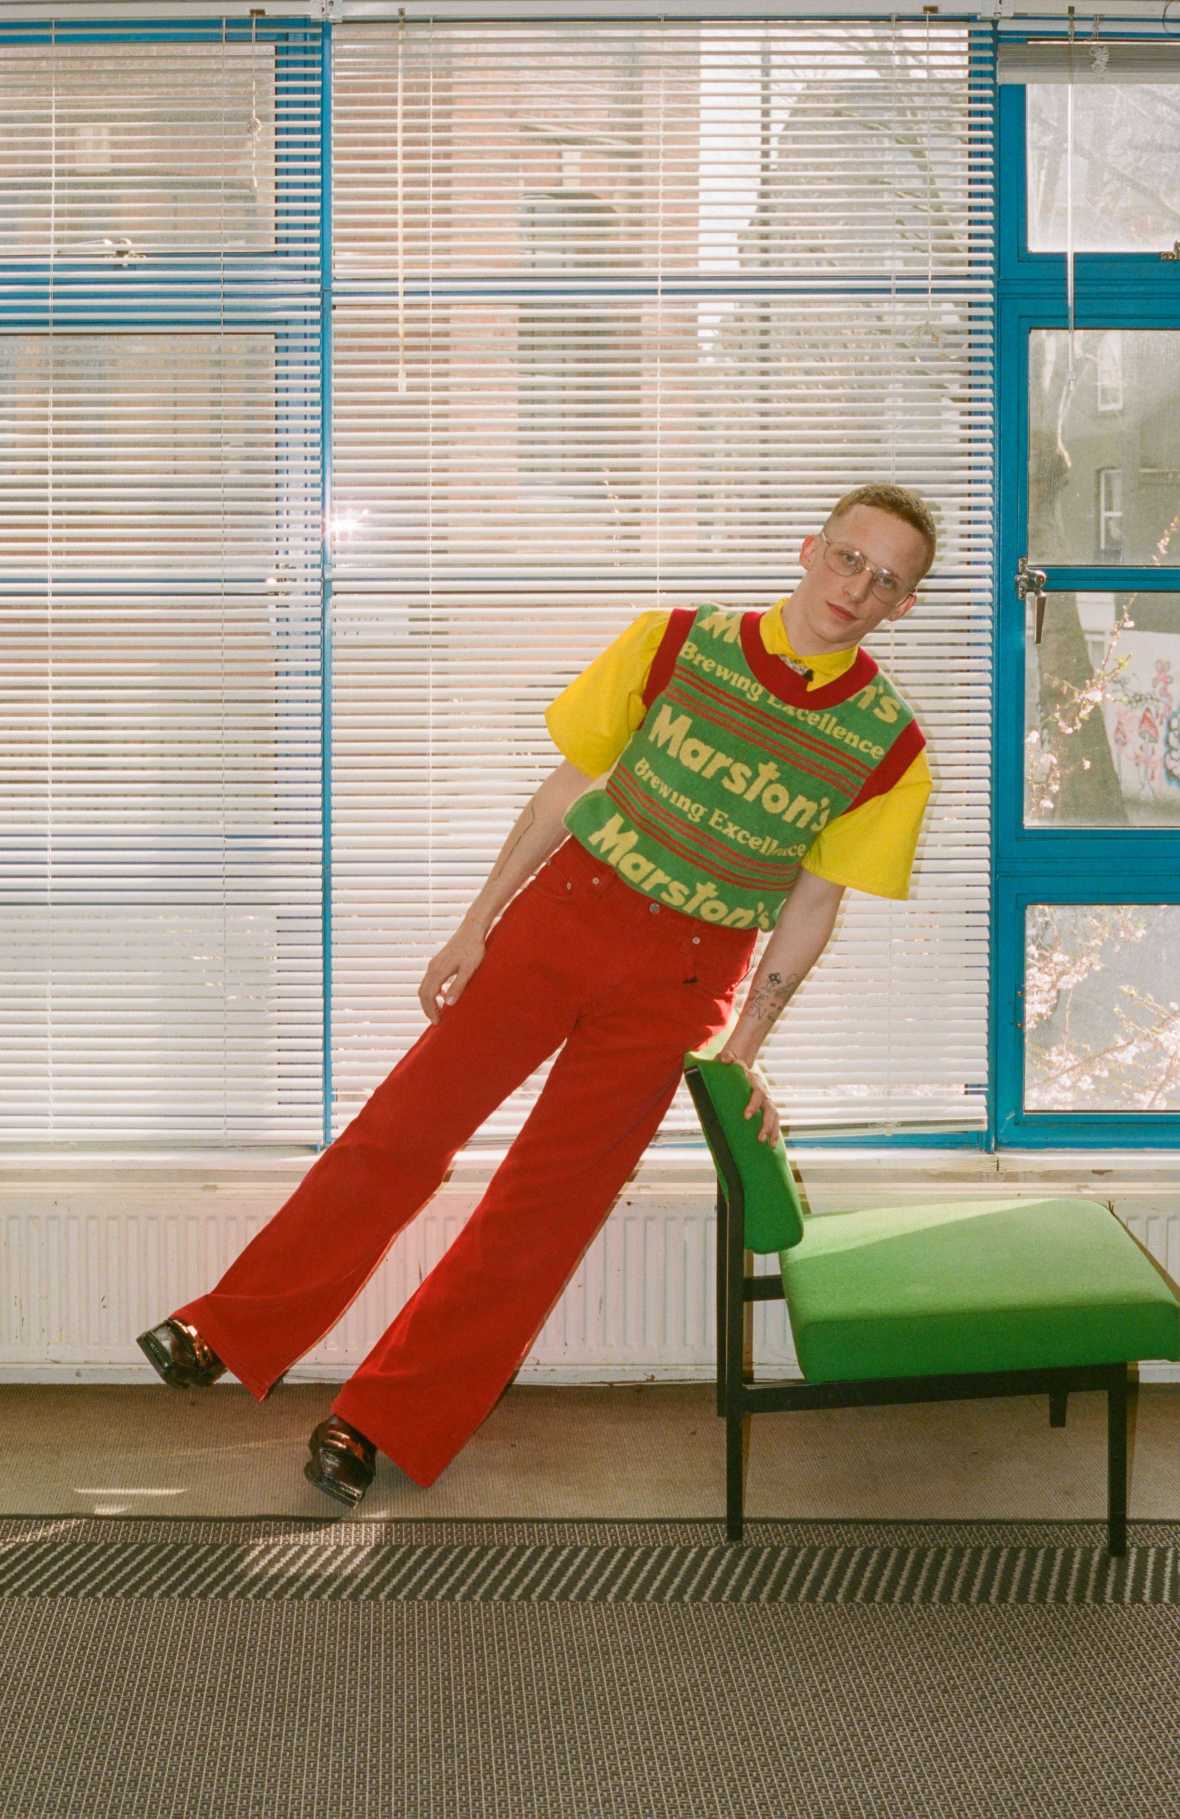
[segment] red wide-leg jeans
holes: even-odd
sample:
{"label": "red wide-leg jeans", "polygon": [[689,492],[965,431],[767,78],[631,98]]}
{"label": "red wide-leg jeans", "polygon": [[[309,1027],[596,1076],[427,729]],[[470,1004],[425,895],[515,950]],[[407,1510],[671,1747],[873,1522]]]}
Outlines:
{"label": "red wide-leg jeans", "polygon": [[461,996],[414,1045],[210,1293],[178,1309],[257,1398],[335,1325],[378,1266],[396,1235],[437,1190],[456,1152],[499,1104],[557,1049],[561,1050],[536,1104],[467,1224],[332,1405],[422,1486],[431,1484],[493,1407],[654,1135],[677,1087],[684,1055],[722,1027],[754,946],[753,932],[721,929],[653,903],[571,839],[509,906],[488,939],[485,957]]}

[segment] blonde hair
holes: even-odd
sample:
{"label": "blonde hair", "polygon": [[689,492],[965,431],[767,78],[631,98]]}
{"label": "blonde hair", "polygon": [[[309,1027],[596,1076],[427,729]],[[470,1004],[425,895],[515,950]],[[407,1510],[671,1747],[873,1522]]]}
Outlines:
{"label": "blonde hair", "polygon": [[916,492],[890,483],[870,483],[851,490],[840,499],[830,513],[825,525],[825,535],[828,527],[858,505],[870,506],[887,512],[912,526],[925,538],[928,550],[927,571],[933,563],[937,547],[937,526],[931,509]]}

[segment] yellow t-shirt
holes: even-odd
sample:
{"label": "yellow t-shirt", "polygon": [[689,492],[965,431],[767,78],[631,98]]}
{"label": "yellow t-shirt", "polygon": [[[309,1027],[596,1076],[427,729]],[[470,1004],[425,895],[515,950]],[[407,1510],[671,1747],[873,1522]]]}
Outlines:
{"label": "yellow t-shirt", "polygon": [[[643,694],[651,667],[671,614],[658,611],[642,614],[559,695],[546,712],[547,729],[564,757],[587,775],[595,778],[609,771],[646,715]],[[924,750],[889,790],[827,823],[802,862],[807,870],[832,882],[883,897],[906,900],[915,848],[932,782]],[[813,675],[808,690],[828,685],[850,667],[856,656],[856,648],[806,658]],[[759,621],[763,644],[771,654],[795,658],[783,624],[780,601]]]}

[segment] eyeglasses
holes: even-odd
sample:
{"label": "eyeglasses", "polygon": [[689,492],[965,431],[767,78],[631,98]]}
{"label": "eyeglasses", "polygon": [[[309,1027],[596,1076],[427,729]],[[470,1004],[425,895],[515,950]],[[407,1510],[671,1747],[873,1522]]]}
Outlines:
{"label": "eyeglasses", "polygon": [[[863,572],[868,565],[862,553],[849,545],[829,541],[823,533],[818,532],[820,540],[823,545],[823,561],[831,571],[844,578],[851,578]],[[870,582],[871,592],[883,604],[894,607],[914,591],[914,587],[887,569],[879,568],[871,571]]]}

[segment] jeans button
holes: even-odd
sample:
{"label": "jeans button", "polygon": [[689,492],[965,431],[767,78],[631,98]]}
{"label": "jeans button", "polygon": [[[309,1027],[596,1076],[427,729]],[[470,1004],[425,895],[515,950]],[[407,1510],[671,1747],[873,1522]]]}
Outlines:
{"label": "jeans button", "polygon": [[650,913],[657,914],[660,910],[660,905],[653,903],[649,905]]}
{"label": "jeans button", "polygon": [[600,884],[600,878],[596,876],[592,878],[592,884],[596,886]]}
{"label": "jeans button", "polygon": [[692,937],[692,944],[697,945],[701,942],[699,937]]}

